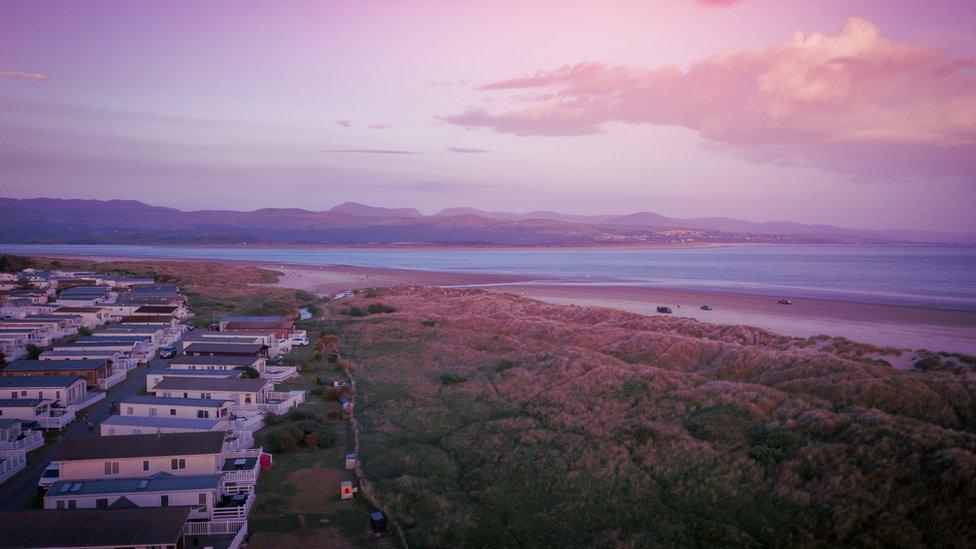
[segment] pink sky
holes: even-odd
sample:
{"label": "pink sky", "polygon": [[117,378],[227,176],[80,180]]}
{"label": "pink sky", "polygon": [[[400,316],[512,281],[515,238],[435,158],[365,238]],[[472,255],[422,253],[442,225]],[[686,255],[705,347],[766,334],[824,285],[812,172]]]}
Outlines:
{"label": "pink sky", "polygon": [[282,206],[324,209],[347,200],[390,206],[415,206],[426,212],[459,205],[513,211],[548,209],[579,213],[619,213],[648,210],[679,217],[724,215],[762,221],[784,219],[872,228],[976,229],[976,1],[883,0],[788,2],[774,0],[542,1],[376,1],[354,2],[22,2],[6,6],[0,28],[0,196],[126,198],[188,209]]}

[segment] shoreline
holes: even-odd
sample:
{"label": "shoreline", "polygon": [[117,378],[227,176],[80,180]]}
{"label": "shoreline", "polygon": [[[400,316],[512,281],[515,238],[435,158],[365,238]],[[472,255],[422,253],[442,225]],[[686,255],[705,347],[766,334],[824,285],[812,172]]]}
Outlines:
{"label": "shoreline", "polygon": [[[475,288],[502,293],[509,293],[564,305],[607,307],[654,316],[658,305],[672,307],[672,316],[682,316],[713,324],[748,325],[795,337],[826,335],[846,338],[885,347],[966,353],[976,355],[976,311],[819,299],[793,299],[793,305],[779,305],[776,297],[702,290],[675,289],[640,286],[562,283],[549,277],[497,274],[458,273],[336,265],[321,266],[247,260],[149,258],[71,254],[51,254],[35,257],[84,259],[98,261],[140,261],[229,262],[256,266],[283,273],[274,286],[303,290],[321,296],[331,296],[357,288],[409,285]],[[703,311],[698,308],[705,303],[714,307],[714,311]]]}

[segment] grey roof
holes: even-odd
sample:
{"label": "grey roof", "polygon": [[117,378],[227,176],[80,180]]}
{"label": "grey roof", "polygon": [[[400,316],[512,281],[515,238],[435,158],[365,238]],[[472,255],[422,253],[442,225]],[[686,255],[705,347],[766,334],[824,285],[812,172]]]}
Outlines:
{"label": "grey roof", "polygon": [[223,352],[236,353],[244,353],[255,354],[260,352],[264,346],[259,343],[214,343],[194,342],[184,348],[185,353],[199,352],[210,353],[219,353]]}
{"label": "grey roof", "polygon": [[0,389],[7,388],[30,388],[35,387],[39,388],[58,387],[69,387],[73,384],[79,381],[83,381],[82,378],[75,376],[7,376],[0,376]]}
{"label": "grey roof", "polygon": [[108,363],[108,359],[77,359],[75,360],[16,360],[11,362],[5,366],[5,371],[10,372],[28,372],[51,371],[74,370],[97,370],[104,369]]}
{"label": "grey roof", "polygon": [[0,408],[7,407],[34,407],[46,401],[48,399],[34,399],[30,398],[18,399],[4,398],[0,400]]}
{"label": "grey roof", "polygon": [[22,421],[18,419],[0,419],[0,430],[4,430],[17,423]]}
{"label": "grey roof", "polygon": [[71,510],[40,510],[0,512],[0,548],[67,548],[157,545],[176,545],[181,538],[190,512],[190,507],[168,507],[164,508],[143,508],[116,510],[77,509]]}
{"label": "grey roof", "polygon": [[73,480],[61,480],[52,485],[45,497],[56,497],[107,494],[162,492],[189,490],[211,489],[219,487],[221,480],[221,474],[176,476],[166,473],[158,473],[149,477],[143,478],[138,477]]}
{"label": "grey roof", "polygon": [[177,377],[166,377],[151,389],[155,391],[166,390],[188,390],[211,391],[258,392],[271,382],[267,379],[233,378],[199,378]]}
{"label": "grey roof", "polygon": [[284,320],[283,316],[220,316],[220,322],[272,322]]}
{"label": "grey roof", "polygon": [[59,357],[83,355],[90,356],[99,356],[109,358],[119,353],[118,351],[108,350],[64,350],[60,351],[45,351],[40,356],[42,361],[47,357],[55,358]]}
{"label": "grey roof", "polygon": [[170,360],[170,364],[201,365],[219,365],[242,366],[250,366],[262,359],[253,357],[219,356],[187,356],[183,355]]}
{"label": "grey roof", "polygon": [[229,400],[211,399],[187,398],[163,397],[156,397],[152,396],[136,395],[121,400],[121,404],[138,404],[159,405],[163,406],[167,405],[199,407],[206,408],[218,408],[223,406]]}
{"label": "grey roof", "polygon": [[74,341],[78,343],[84,343],[109,341],[124,342],[141,342],[150,339],[150,336],[136,335],[128,335],[106,334],[97,332],[91,336],[79,336]]}
{"label": "grey roof", "polygon": [[106,340],[89,341],[85,342],[77,342],[54,344],[53,347],[58,350],[65,350],[98,347],[115,347],[124,346],[133,347],[139,343],[134,341],[124,341]]}
{"label": "grey roof", "polygon": [[199,370],[181,369],[161,367],[149,367],[148,374],[161,375],[171,377],[218,377],[235,378],[240,377],[242,372],[238,370]]}
{"label": "grey roof", "polygon": [[178,310],[178,306],[166,305],[144,305],[135,310],[136,313],[145,313],[168,314],[172,314]]}
{"label": "grey roof", "polygon": [[80,437],[61,447],[56,461],[85,460],[113,458],[128,458],[187,455],[220,454],[224,440],[224,432],[201,432],[89,437]]}
{"label": "grey roof", "polygon": [[115,415],[109,417],[102,422],[102,425],[116,426],[147,427],[160,427],[184,429],[207,430],[213,429],[223,419],[219,418],[184,418],[168,416],[158,416],[152,417],[121,415]]}

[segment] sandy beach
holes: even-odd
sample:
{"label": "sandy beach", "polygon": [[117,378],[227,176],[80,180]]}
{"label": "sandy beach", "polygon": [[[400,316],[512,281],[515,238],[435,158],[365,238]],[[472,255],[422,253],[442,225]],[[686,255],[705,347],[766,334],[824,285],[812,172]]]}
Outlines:
{"label": "sandy beach", "polygon": [[[673,315],[693,318],[705,322],[756,326],[786,335],[801,337],[820,335],[840,336],[867,343],[904,349],[925,349],[976,354],[976,313],[972,312],[822,300],[794,300],[792,305],[779,305],[774,297],[663,289],[645,287],[553,284],[517,276],[444,273],[355,267],[315,267],[275,266],[263,264],[285,273],[277,285],[301,289],[322,295],[334,295],[348,289],[405,284],[478,287],[493,291],[513,293],[558,304],[610,307],[648,315],[658,314],[655,307],[662,305],[670,307]],[[700,305],[713,306],[711,311],[700,310]]]}
{"label": "sandy beach", "polygon": [[[456,273],[395,269],[381,269],[351,266],[301,266],[264,262],[242,261],[283,273],[277,286],[306,290],[322,296],[331,296],[351,289],[403,285],[462,286],[511,293],[559,304],[609,307],[649,315],[657,314],[656,306],[671,306],[674,316],[690,317],[705,322],[756,326],[789,336],[805,337],[823,334],[844,337],[861,342],[904,349],[921,349],[976,354],[976,312],[824,300],[794,299],[792,305],[780,305],[772,297],[700,291],[677,290],[637,286],[558,284],[526,276]],[[143,258],[60,255],[98,261],[147,260]],[[702,304],[713,306],[713,311],[700,310]]]}

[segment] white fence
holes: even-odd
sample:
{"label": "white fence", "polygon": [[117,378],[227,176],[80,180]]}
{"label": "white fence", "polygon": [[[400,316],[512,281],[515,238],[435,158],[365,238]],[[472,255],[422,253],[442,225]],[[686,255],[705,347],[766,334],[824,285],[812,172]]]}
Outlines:
{"label": "white fence", "polygon": [[264,413],[255,413],[257,414],[244,418],[240,418],[229,421],[229,429],[236,431],[243,431],[254,432],[264,427]]}
{"label": "white fence", "polygon": [[24,433],[24,437],[15,441],[0,442],[0,453],[4,453],[18,451],[29,452],[43,445],[44,441],[43,434],[39,431],[29,430]]}
{"label": "white fence", "polygon": [[187,522],[184,527],[184,535],[228,535],[238,533],[242,530],[246,532],[247,524],[243,519],[238,521],[231,521],[213,522],[209,521],[197,522]]}
{"label": "white fence", "polygon": [[254,443],[253,432],[245,430],[243,431],[236,431],[230,439],[226,440],[223,446],[223,450],[226,452],[241,450],[251,448]]}
{"label": "white fence", "polygon": [[241,483],[252,484],[256,483],[260,470],[260,456],[263,452],[263,448],[250,448],[223,452],[223,459],[241,459],[256,458],[257,461],[252,469],[248,469],[225,471],[222,478],[223,483]]}
{"label": "white fence", "polygon": [[122,382],[126,377],[126,370],[119,370],[107,377],[98,379],[98,387],[104,391]]}
{"label": "white fence", "polygon": [[251,484],[256,483],[259,471],[259,465],[250,470],[233,470],[224,472],[222,478],[224,482],[246,483]]}
{"label": "white fence", "polygon": [[214,507],[211,520],[216,522],[229,521],[235,521],[246,520],[254,503],[255,497],[253,492],[241,492],[244,493],[249,493],[244,505],[239,507]]}
{"label": "white fence", "polygon": [[76,412],[85,408],[105,398],[105,392],[101,391],[92,391],[87,393],[83,399],[74,403],[68,405],[68,409]]}
{"label": "white fence", "polygon": [[24,451],[17,451],[0,457],[3,461],[0,464],[0,483],[5,481],[21,470],[26,466],[26,457]]}
{"label": "white fence", "polygon": [[114,361],[113,364],[117,369],[127,372],[132,370],[138,367],[139,363],[137,359],[131,358],[122,358]]}
{"label": "white fence", "polygon": [[34,419],[43,429],[61,429],[76,419],[76,411],[70,407],[66,412],[60,415],[40,416],[35,417]]}
{"label": "white fence", "polygon": [[264,372],[262,372],[261,377],[269,380],[275,383],[283,382],[298,375],[296,367],[269,367],[271,366],[265,368]]}

